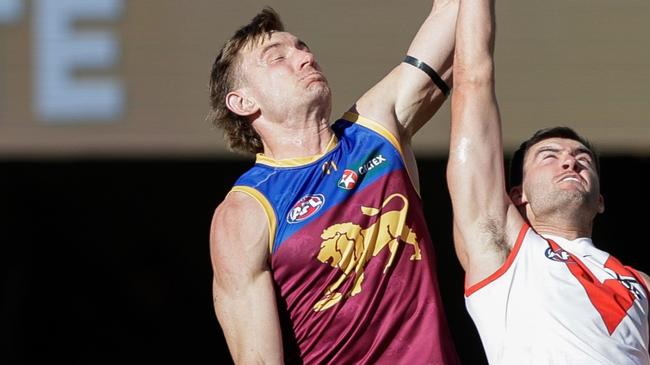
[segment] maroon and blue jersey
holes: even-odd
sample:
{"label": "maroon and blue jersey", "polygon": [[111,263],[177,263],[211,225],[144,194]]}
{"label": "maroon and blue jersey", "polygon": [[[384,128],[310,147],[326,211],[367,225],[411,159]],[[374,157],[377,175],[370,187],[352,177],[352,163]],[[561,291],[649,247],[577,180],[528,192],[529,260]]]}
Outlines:
{"label": "maroon and blue jersey", "polygon": [[309,364],[459,364],[446,321],[439,293],[433,247],[422,210],[421,200],[408,175],[399,143],[394,136],[377,123],[351,113],[331,125],[335,136],[323,156],[276,161],[259,154],[254,166],[238,179],[233,189],[250,195],[262,205],[268,218],[271,266],[278,296],[278,305],[284,328],[283,339],[287,361]]}

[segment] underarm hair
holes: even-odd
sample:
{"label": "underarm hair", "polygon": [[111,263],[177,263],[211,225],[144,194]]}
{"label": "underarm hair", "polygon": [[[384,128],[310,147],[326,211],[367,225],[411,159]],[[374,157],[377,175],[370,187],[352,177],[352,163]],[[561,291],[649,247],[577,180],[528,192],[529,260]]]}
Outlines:
{"label": "underarm hair", "polygon": [[497,223],[496,219],[491,217],[487,217],[481,225],[482,231],[488,234],[489,238],[490,244],[500,251],[503,251],[506,255],[510,252],[507,244],[506,239],[505,231],[503,227]]}
{"label": "underarm hair", "polygon": [[445,96],[448,96],[450,92],[450,88],[442,78],[438,74],[436,71],[424,62],[414,57],[408,55],[404,58],[403,62],[411,65],[421,70],[427,74],[431,78],[433,82],[441,91]]}

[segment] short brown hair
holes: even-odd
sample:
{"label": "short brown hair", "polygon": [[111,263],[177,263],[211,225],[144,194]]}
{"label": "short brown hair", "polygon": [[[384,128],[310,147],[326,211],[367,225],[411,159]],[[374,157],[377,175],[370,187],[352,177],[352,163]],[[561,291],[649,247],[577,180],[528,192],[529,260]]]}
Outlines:
{"label": "short brown hair", "polygon": [[246,46],[275,31],[284,31],[284,26],[278,14],[271,7],[266,7],[252,19],[250,23],[241,27],[223,46],[216,57],[212,66],[209,85],[211,109],[207,119],[217,127],[223,129],[225,137],[230,149],[243,152],[258,153],[263,151],[263,145],[260,137],[246,117],[238,115],[227,108],[225,101],[226,95],[236,87],[240,78],[238,74],[239,52]]}
{"label": "short brown hair", "polygon": [[539,130],[531,137],[527,140],[521,143],[519,147],[514,153],[510,163],[509,183],[508,184],[509,189],[521,185],[523,181],[523,173],[524,159],[527,152],[532,146],[544,140],[552,138],[560,138],[574,140],[584,145],[589,151],[594,162],[597,174],[600,174],[599,156],[590,142],[569,127],[558,126]]}

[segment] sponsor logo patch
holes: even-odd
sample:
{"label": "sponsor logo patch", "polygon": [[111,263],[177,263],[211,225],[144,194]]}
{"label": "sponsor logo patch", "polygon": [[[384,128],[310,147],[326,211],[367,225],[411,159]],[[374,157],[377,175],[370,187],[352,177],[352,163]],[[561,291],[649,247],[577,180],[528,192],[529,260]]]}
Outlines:
{"label": "sponsor logo patch", "polygon": [[353,189],[356,185],[358,177],[357,173],[352,170],[348,169],[344,170],[344,171],[342,176],[338,183],[338,187],[344,189],[349,190]]}
{"label": "sponsor logo patch", "polygon": [[360,177],[366,174],[373,169],[377,167],[387,161],[383,155],[379,154],[379,155],[373,157],[354,170],[349,169],[345,169],[340,179],[337,184],[338,187],[347,190],[353,189],[356,185]]}
{"label": "sponsor logo patch", "polygon": [[312,216],[324,205],[325,199],[322,194],[315,194],[311,195],[307,195],[300,199],[296,203],[290,210],[287,216],[287,222],[291,224],[300,222],[305,220]]}
{"label": "sponsor logo patch", "polygon": [[362,175],[366,174],[366,173],[385,162],[386,162],[386,159],[382,156],[384,155],[379,154],[358,168],[358,172]]}

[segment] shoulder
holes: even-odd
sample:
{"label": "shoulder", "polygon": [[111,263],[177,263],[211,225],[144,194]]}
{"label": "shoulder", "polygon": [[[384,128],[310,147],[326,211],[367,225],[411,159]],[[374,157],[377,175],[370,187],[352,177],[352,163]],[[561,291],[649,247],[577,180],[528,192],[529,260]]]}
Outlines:
{"label": "shoulder", "polygon": [[[347,111],[346,116],[351,114],[361,116],[361,121],[372,121],[373,126],[379,126],[381,130],[391,135],[401,143],[404,140],[410,140],[410,136],[406,134],[406,129],[402,127],[398,121],[394,110],[394,106],[386,105],[381,97],[364,95]],[[372,94],[372,90],[367,93]],[[361,124],[365,126],[367,124]]]}
{"label": "shoulder", "polygon": [[[402,155],[404,154],[404,146],[399,137],[393,130],[386,128],[385,124],[371,116],[359,114],[355,109],[351,109],[344,114],[333,126],[334,131],[342,138],[345,138],[345,132],[348,128],[353,131],[351,134],[358,131],[363,130],[378,137],[382,140],[387,141]],[[358,128],[357,126],[361,126],[363,128]]]}
{"label": "shoulder", "polygon": [[234,189],[229,192],[221,203],[215,209],[213,218],[216,219],[232,220],[233,216],[258,207],[256,200],[250,195],[239,189]]}
{"label": "shoulder", "polygon": [[213,215],[210,230],[210,244],[212,252],[223,249],[227,250],[231,248],[240,249],[248,245],[263,242],[266,248],[267,231],[268,227],[264,224],[259,224],[266,220],[265,212],[259,202],[252,196],[243,192],[237,191],[231,191],[225,198],[216,208]]}
{"label": "shoulder", "polygon": [[269,166],[259,162],[264,160],[264,156],[260,154],[255,156],[254,164],[240,175],[238,179],[235,182],[233,186],[254,186],[267,177],[268,175],[273,173],[273,169],[269,168]]}
{"label": "shoulder", "polygon": [[649,277],[646,273],[639,271],[637,271],[645,283],[646,288],[650,288],[650,275]]}
{"label": "shoulder", "polygon": [[257,216],[262,216],[264,212],[258,201],[252,195],[240,190],[231,190],[220,204],[216,208],[213,215],[212,224],[212,230],[223,228],[223,225],[237,224],[246,221],[257,218]]}
{"label": "shoulder", "polygon": [[269,268],[268,230],[266,224],[260,224],[264,213],[254,198],[243,193],[231,191],[224,200],[215,210],[210,230],[210,256],[214,277],[213,291],[224,298],[229,296],[233,298],[241,294],[241,290],[252,282],[249,280]]}

